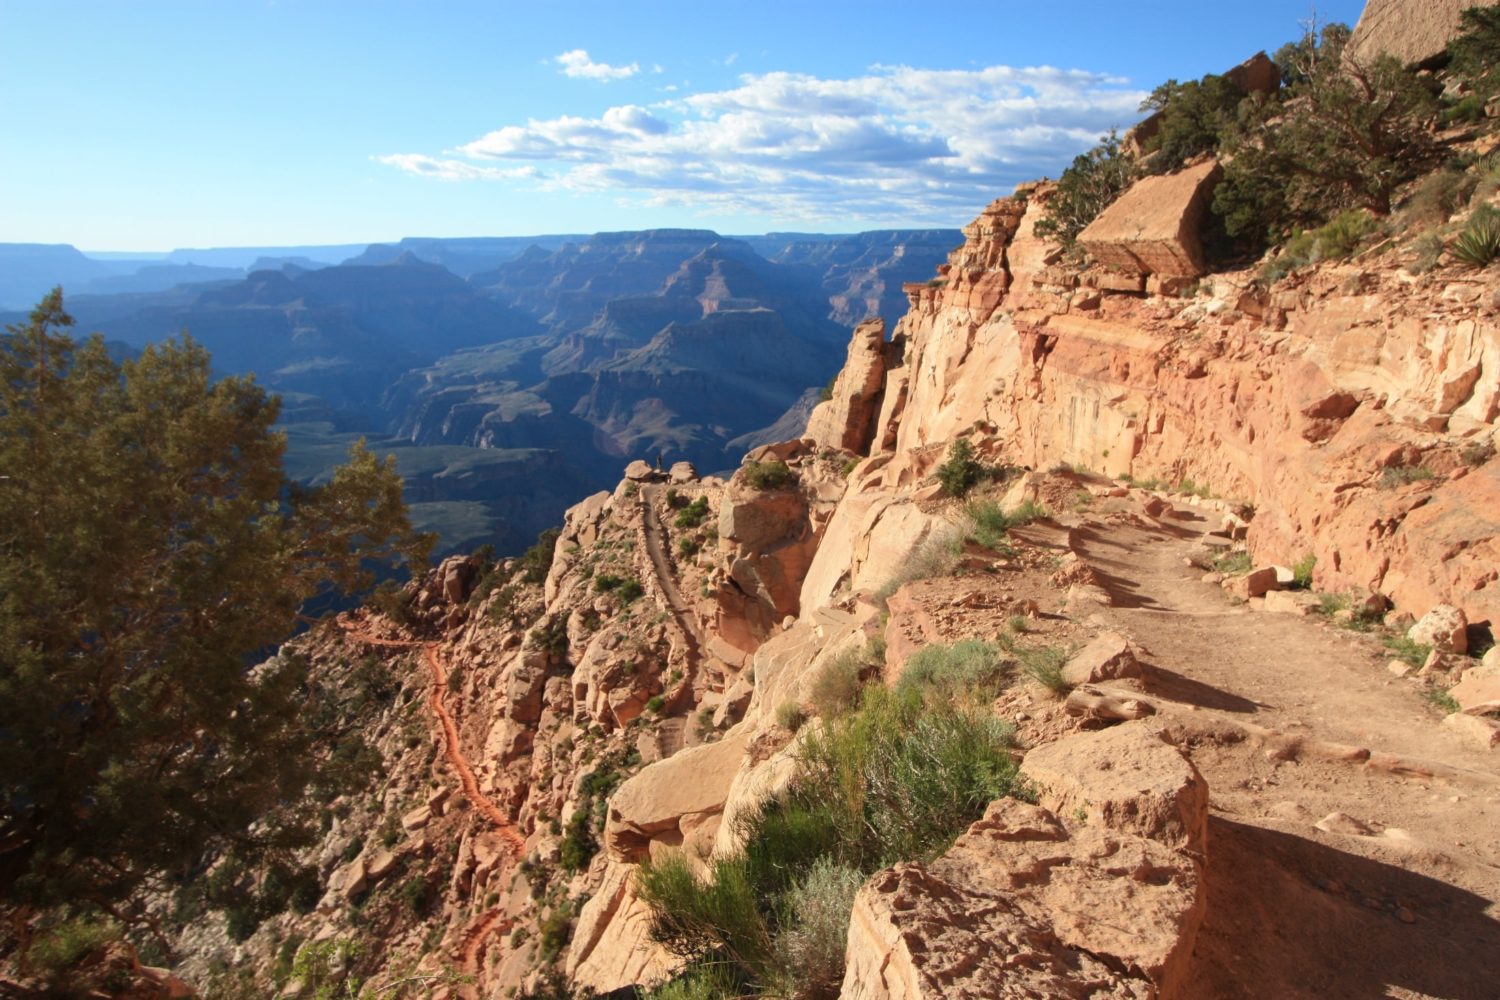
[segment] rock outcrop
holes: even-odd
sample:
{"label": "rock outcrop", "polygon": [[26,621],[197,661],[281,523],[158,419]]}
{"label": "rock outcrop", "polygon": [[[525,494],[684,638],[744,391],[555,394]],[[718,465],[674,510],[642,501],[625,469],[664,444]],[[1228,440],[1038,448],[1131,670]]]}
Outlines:
{"label": "rock outcrop", "polygon": [[845,364],[831,386],[830,397],[814,410],[807,424],[806,436],[822,446],[840,449],[862,455],[868,453],[884,390],[887,346],[885,340],[885,322],[879,318],[862,322],[854,331]]}
{"label": "rock outcrop", "polygon": [[1070,788],[1043,792],[1042,806],[1000,799],[940,858],[929,865],[903,862],[874,876],[858,893],[850,927],[842,997],[862,1000],[1068,996],[1181,997],[1186,966],[1203,912],[1201,881],[1207,799],[1202,779],[1181,754],[1135,724],[1108,731],[1103,741],[1087,735],[1058,741],[1033,771],[1036,780]]}
{"label": "rock outcrop", "polygon": [[1222,170],[1216,162],[1209,161],[1169,175],[1141,178],[1079,234],[1079,242],[1094,259],[1109,267],[1129,273],[1192,278],[1205,272],[1200,232],[1203,216]]}
{"label": "rock outcrop", "polygon": [[1458,34],[1461,13],[1465,8],[1488,5],[1474,0],[1368,0],[1346,49],[1346,57],[1369,63],[1382,53],[1390,53],[1408,64],[1424,65],[1443,59],[1448,43]]}

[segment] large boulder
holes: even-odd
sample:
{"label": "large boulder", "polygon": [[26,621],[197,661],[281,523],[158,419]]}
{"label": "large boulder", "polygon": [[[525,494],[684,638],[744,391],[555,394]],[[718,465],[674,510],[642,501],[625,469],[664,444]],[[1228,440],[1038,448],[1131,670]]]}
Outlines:
{"label": "large boulder", "polygon": [[610,799],[603,840],[613,860],[639,862],[660,854],[663,849],[683,849],[691,859],[702,862],[711,854],[725,800],[743,759],[750,735],[747,726],[719,741],[687,749],[649,766],[625,781]]}
{"label": "large boulder", "polygon": [[1367,64],[1383,53],[1390,53],[1408,64],[1425,64],[1440,60],[1444,55],[1448,44],[1459,32],[1461,11],[1469,7],[1489,5],[1483,0],[1368,0],[1345,51],[1346,58]]}
{"label": "large boulder", "polygon": [[1209,161],[1169,175],[1147,177],[1138,181],[1079,234],[1078,241],[1093,258],[1107,266],[1132,273],[1195,278],[1206,271],[1200,236],[1200,227],[1206,206],[1222,171],[1216,161]]}
{"label": "large boulder", "polygon": [[1465,653],[1467,649],[1467,618],[1461,610],[1451,605],[1437,605],[1431,609],[1408,630],[1407,636],[1412,642],[1432,647],[1436,651],[1447,653]]}
{"label": "large boulder", "polygon": [[1448,693],[1459,705],[1463,712],[1473,715],[1500,715],[1500,645],[1487,652],[1481,664],[1463,671],[1458,682]]}
{"label": "large boulder", "polygon": [[1101,681],[1140,676],[1142,671],[1132,645],[1123,635],[1113,632],[1106,632],[1097,637],[1071,658],[1063,668],[1063,678],[1073,686],[1096,683]]}
{"label": "large boulder", "polygon": [[1045,808],[1001,798],[944,855],[929,865],[904,862],[876,874],[857,894],[847,944],[843,1000],[914,1000],[918,998],[1167,997],[1177,994],[1201,916],[1199,867],[1188,855],[1165,844],[1098,824],[1066,821]]}
{"label": "large boulder", "polygon": [[1208,786],[1191,761],[1149,723],[1139,722],[1076,736],[1031,750],[1022,763],[1022,774],[1040,789],[1039,804],[1063,816],[1084,816],[1110,829],[1133,833],[1202,855],[1206,846]]}

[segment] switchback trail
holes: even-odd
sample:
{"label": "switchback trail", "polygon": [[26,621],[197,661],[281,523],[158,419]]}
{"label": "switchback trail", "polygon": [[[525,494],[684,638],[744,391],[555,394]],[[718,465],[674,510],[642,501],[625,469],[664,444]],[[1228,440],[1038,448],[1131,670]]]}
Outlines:
{"label": "switchback trail", "polygon": [[[1206,916],[1195,946],[1186,995],[1234,1000],[1268,997],[1307,1000],[1317,997],[1487,998],[1500,997],[1500,792],[1492,759],[1462,743],[1412,685],[1384,669],[1389,656],[1375,638],[1334,627],[1321,618],[1272,613],[1231,604],[1222,590],[1184,563],[1211,524],[1199,509],[1183,507],[1154,524],[1091,524],[1079,529],[1080,553],[1098,573],[1113,602],[1100,616],[1147,649],[1145,689],[1161,700],[1163,722],[1176,721],[1210,789]],[[1283,748],[1341,745],[1362,753],[1343,760]],[[1255,730],[1278,733],[1280,747],[1244,737]],[[1380,759],[1410,762],[1411,766],[1381,769],[1374,764]]]}
{"label": "switchback trail", "polygon": [[[513,860],[518,860],[524,852],[524,839],[514,825],[482,791],[469,761],[463,752],[455,719],[444,702],[448,673],[439,651],[441,643],[434,641],[389,639],[358,630],[347,624],[342,626],[349,639],[368,645],[387,648],[420,648],[431,678],[428,702],[443,732],[445,758],[459,776],[461,789],[474,808],[488,819],[507,842]],[[499,911],[491,910],[474,922],[465,933],[461,950],[463,970],[479,980],[486,943],[495,932],[505,933],[513,921],[503,918]],[[478,995],[465,989],[465,995]]]}

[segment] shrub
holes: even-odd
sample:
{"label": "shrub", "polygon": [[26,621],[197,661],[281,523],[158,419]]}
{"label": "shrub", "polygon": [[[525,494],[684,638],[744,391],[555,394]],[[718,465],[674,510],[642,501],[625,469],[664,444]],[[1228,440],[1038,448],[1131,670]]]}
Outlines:
{"label": "shrub", "polygon": [[1055,237],[1066,245],[1073,245],[1078,234],[1133,183],[1139,172],[1134,158],[1121,148],[1118,137],[1112,129],[1095,148],[1077,157],[1061,176],[1054,194],[1046,206],[1044,216],[1036,225],[1036,234],[1046,237]]}
{"label": "shrub", "polygon": [[412,913],[420,916],[426,913],[430,904],[432,895],[430,886],[425,876],[421,875],[414,875],[402,883],[398,893],[399,897]]}
{"label": "shrub", "polygon": [[1478,177],[1449,165],[1424,177],[1416,184],[1401,210],[1408,225],[1417,226],[1441,225],[1466,204],[1478,182]]}
{"label": "shrub", "polygon": [[1008,626],[1011,632],[1017,635],[1025,634],[1029,628],[1029,620],[1025,614],[1014,614],[1008,620]]}
{"label": "shrub", "polygon": [[1477,269],[1485,267],[1500,257],[1500,213],[1486,204],[1475,211],[1451,248],[1452,255],[1458,263]]}
{"label": "shrub", "polygon": [[1419,482],[1435,479],[1435,473],[1425,466],[1393,466],[1385,468],[1382,472],[1379,484],[1381,488],[1390,489]]}
{"label": "shrub", "polygon": [[599,849],[591,825],[591,812],[577,808],[566,825],[566,832],[559,848],[559,863],[564,870],[570,872],[577,872],[586,868]]}
{"label": "shrub", "polygon": [[1227,552],[1223,553],[1213,559],[1212,564],[1214,570],[1226,575],[1236,575],[1248,573],[1252,567],[1251,555],[1246,551],[1241,551]]}
{"label": "shrub", "polygon": [[763,462],[753,461],[748,463],[743,467],[745,480],[752,488],[759,490],[770,490],[779,489],[786,485],[792,477],[791,470],[784,462],[777,460]]}
{"label": "shrub", "polygon": [[1277,281],[1295,269],[1320,261],[1345,259],[1350,256],[1366,237],[1377,230],[1378,225],[1370,215],[1361,211],[1347,211],[1341,213],[1325,225],[1310,231],[1296,233],[1286,244],[1279,255],[1267,264],[1261,276],[1269,282]]}
{"label": "shrub", "polygon": [[527,583],[538,584],[542,583],[550,570],[557,540],[560,535],[560,528],[549,528],[540,533],[536,542],[524,552],[518,561],[518,572],[522,581]]}
{"label": "shrub", "polygon": [[117,925],[107,921],[85,916],[74,916],[59,923],[38,934],[31,942],[26,954],[27,963],[55,985],[85,958],[119,936],[120,931]]}
{"label": "shrub", "polygon": [[833,397],[834,388],[838,377],[838,373],[835,374],[824,387],[821,388],[819,395],[819,402],[825,402],[830,401]]}
{"label": "shrub", "polygon": [[1157,131],[1145,144],[1146,151],[1154,153],[1146,163],[1151,173],[1168,173],[1179,169],[1186,161],[1206,152],[1214,151],[1236,120],[1236,110],[1247,93],[1227,77],[1209,73],[1200,80],[1180,83],[1172,79],[1158,86],[1140,106],[1141,111],[1160,111]]}
{"label": "shrub", "polygon": [[1008,531],[1013,528],[1023,526],[1048,516],[1048,512],[1044,506],[1028,499],[1008,513],[1001,510],[997,503],[987,500],[970,503],[964,511],[972,525],[968,536],[977,543],[993,549],[1001,546]]}
{"label": "shrub", "polygon": [[1481,466],[1496,456],[1496,447],[1492,439],[1482,441],[1472,441],[1466,444],[1461,453],[1461,457],[1464,463],[1471,467]]}
{"label": "shrub", "polygon": [[1063,670],[1068,658],[1067,651],[1053,647],[1041,647],[1033,649],[1024,649],[1016,650],[1023,672],[1054,693],[1061,696],[1071,692],[1073,685],[1064,679]]}
{"label": "shrub", "polygon": [[779,705],[776,711],[776,721],[779,726],[792,732],[797,732],[807,720],[807,716],[801,705],[793,700],[788,700]]}
{"label": "shrub", "polygon": [[673,523],[678,529],[689,529],[698,527],[710,511],[707,496],[699,496],[679,512]]}
{"label": "shrub", "polygon": [[785,985],[785,995],[837,996],[842,982],[847,938],[854,897],[864,880],[863,874],[854,868],[839,864],[825,856],[815,860],[804,879],[787,893],[788,928],[776,938],[776,957]]}
{"label": "shrub", "polygon": [[936,472],[945,495],[953,497],[963,497],[984,476],[984,467],[975,456],[972,444],[966,439],[959,438],[950,445],[946,461],[937,468]]}
{"label": "shrub", "polygon": [[1422,695],[1427,702],[1445,714],[1451,714],[1461,710],[1460,704],[1445,690],[1439,687],[1427,687],[1422,689]]}
{"label": "shrub", "polygon": [[854,457],[845,461],[841,468],[841,477],[847,479],[858,466],[862,460],[860,457]]}
{"label": "shrub", "polygon": [[539,945],[538,956],[542,963],[550,963],[558,957],[563,949],[570,943],[573,931],[573,916],[571,904],[565,903],[555,908],[541,923],[539,930]]}
{"label": "shrub", "polygon": [[701,542],[697,539],[689,536],[685,536],[679,539],[678,548],[680,555],[684,557],[691,557],[697,554],[701,548]]}
{"label": "shrub", "polygon": [[669,487],[665,492],[665,502],[669,508],[674,508],[678,507],[679,497],[678,490],[674,487]]}
{"label": "shrub", "polygon": [[1312,585],[1314,568],[1317,562],[1315,554],[1308,554],[1293,564],[1292,569],[1293,576],[1292,585],[1293,589],[1304,590],[1310,589]]}
{"label": "shrub", "polygon": [[1460,26],[1464,31],[1449,42],[1450,70],[1469,83],[1480,96],[1494,93],[1497,88],[1496,68],[1500,66],[1500,11],[1488,6],[1476,5],[1463,11],[1460,16]]}
{"label": "shrub", "polygon": [[657,714],[661,712],[665,704],[665,696],[658,694],[648,699],[644,706],[644,711],[653,714]]}
{"label": "shrub", "polygon": [[809,699],[816,715],[825,719],[833,718],[857,707],[864,684],[862,677],[864,667],[859,650],[850,649],[826,661],[814,678],[809,695]]}
{"label": "shrub", "polygon": [[617,594],[623,604],[631,603],[643,595],[644,591],[642,584],[636,578],[629,578],[622,582],[618,589]]}
{"label": "shrub", "polygon": [[962,552],[964,533],[954,527],[932,531],[910,554],[896,575],[883,584],[876,593],[876,599],[881,605],[904,584],[915,580],[946,576],[953,573]]}
{"label": "shrub", "polygon": [[1012,665],[997,646],[975,639],[966,639],[950,645],[932,644],[918,649],[909,659],[900,677],[897,689],[929,690],[944,698],[952,698],[963,692],[972,692],[982,697],[992,697],[1003,684]]}
{"label": "shrub", "polygon": [[1435,233],[1424,233],[1412,243],[1413,259],[1410,269],[1413,274],[1424,274],[1436,268],[1439,264],[1446,247],[1441,237]]}

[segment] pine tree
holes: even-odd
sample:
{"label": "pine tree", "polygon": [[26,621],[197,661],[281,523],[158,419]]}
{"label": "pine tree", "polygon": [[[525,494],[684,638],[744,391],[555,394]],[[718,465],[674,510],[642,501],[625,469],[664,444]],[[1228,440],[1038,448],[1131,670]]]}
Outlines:
{"label": "pine tree", "polygon": [[279,404],[249,377],[213,378],[208,354],[185,335],[118,363],[98,336],[77,343],[58,289],[0,341],[0,897],[25,907],[90,904],[127,920],[139,915],[141,892],[211,853],[249,853],[296,843],[302,834],[294,806],[319,767],[311,735],[299,719],[300,666],[288,657],[251,669],[292,632],[305,601],[334,589],[352,591],[369,585],[375,563],[424,564],[427,542],[410,529],[393,460],[380,461],[360,444],[325,486],[304,490],[287,481],[282,467],[284,438],[273,429]]}

